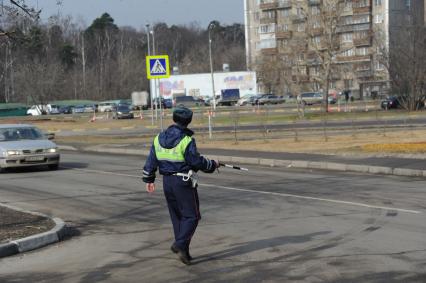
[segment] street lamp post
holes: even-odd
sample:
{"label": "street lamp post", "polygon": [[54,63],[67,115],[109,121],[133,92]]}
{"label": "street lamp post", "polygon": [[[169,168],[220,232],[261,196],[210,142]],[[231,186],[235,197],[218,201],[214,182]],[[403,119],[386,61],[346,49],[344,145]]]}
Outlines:
{"label": "street lamp post", "polygon": [[214,23],[211,23],[208,27],[209,45],[209,51],[210,63],[211,79],[212,85],[213,103],[213,109],[216,110],[216,102],[215,89],[214,78],[213,65],[212,50],[212,46],[211,31],[214,26]]}
{"label": "street lamp post", "polygon": [[[151,88],[150,86],[151,95],[150,93],[151,109],[151,115],[152,125],[154,125],[154,112],[153,95],[153,91],[152,86]],[[151,54],[150,37],[150,25],[148,24],[146,24],[147,34],[148,52],[148,56],[152,55]],[[150,85],[151,86],[151,82]]]}

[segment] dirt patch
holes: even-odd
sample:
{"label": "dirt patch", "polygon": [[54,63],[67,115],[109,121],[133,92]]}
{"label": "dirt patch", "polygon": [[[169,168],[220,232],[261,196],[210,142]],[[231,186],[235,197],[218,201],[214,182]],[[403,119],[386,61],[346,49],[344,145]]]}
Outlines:
{"label": "dirt patch", "polygon": [[10,241],[45,232],[50,230],[56,225],[51,219],[18,211],[3,207],[0,207],[0,243],[5,243]]}

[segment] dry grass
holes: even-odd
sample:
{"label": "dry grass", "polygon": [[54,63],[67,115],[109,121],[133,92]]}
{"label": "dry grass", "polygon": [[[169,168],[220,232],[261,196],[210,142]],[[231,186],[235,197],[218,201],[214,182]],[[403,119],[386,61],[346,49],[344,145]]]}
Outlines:
{"label": "dry grass", "polygon": [[[215,140],[209,140],[207,136],[196,135],[198,148],[232,149],[235,150],[247,150],[273,152],[316,153],[322,153],[326,154],[337,153],[426,153],[426,130],[419,130],[417,131],[395,131],[384,136],[375,132],[371,133],[359,133],[355,136],[350,134],[331,136],[325,141],[324,137],[320,134],[316,137],[312,136],[308,137],[299,137],[298,142],[291,138],[269,139],[264,140],[261,134],[251,140],[238,141],[237,144],[233,139],[231,134],[215,135]],[[152,138],[145,138],[133,137],[129,138],[117,136],[73,136],[71,137],[58,137],[58,142],[63,143],[96,144],[137,144],[146,147],[152,143]]]}

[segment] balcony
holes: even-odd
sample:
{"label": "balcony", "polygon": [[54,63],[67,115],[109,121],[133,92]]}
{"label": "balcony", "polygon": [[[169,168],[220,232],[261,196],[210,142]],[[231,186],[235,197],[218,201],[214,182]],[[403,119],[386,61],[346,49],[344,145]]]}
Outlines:
{"label": "balcony", "polygon": [[353,40],[354,46],[358,46],[356,47],[363,46],[368,46],[372,45],[372,37],[370,36],[362,38],[354,38]]}
{"label": "balcony", "polygon": [[349,32],[360,31],[371,30],[371,24],[369,23],[362,23],[364,24],[360,24],[342,25],[338,26],[336,30],[338,34],[339,33],[344,33]]}
{"label": "balcony", "polygon": [[371,7],[369,6],[364,6],[362,7],[353,7],[353,13],[354,15],[361,14],[367,14],[371,13]]}
{"label": "balcony", "polygon": [[278,0],[278,8],[285,9],[287,9],[292,7],[292,1],[290,0]]}
{"label": "balcony", "polygon": [[277,31],[276,34],[276,38],[279,39],[291,39],[292,35],[292,31]]}
{"label": "balcony", "polygon": [[340,63],[351,62],[366,61],[370,61],[371,59],[371,55],[354,55],[352,56],[337,56],[337,61]]}
{"label": "balcony", "polygon": [[276,47],[274,48],[267,48],[261,49],[261,53],[264,55],[276,55],[278,53],[278,49]]}
{"label": "balcony", "polygon": [[318,27],[316,28],[312,28],[311,30],[311,34],[314,36],[318,36],[323,34],[324,30],[322,27]]}
{"label": "balcony", "polygon": [[374,74],[372,70],[371,69],[369,70],[357,70],[356,73],[357,78],[369,78],[374,76]]}
{"label": "balcony", "polygon": [[261,3],[259,5],[259,9],[264,10],[272,10],[277,8],[278,6],[278,2],[275,0],[273,1]]}
{"label": "balcony", "polygon": [[309,5],[313,6],[316,5],[320,5],[322,1],[320,0],[309,0]]}
{"label": "balcony", "polygon": [[260,18],[260,24],[273,24],[277,22],[276,18],[274,17],[272,18]]}
{"label": "balcony", "polygon": [[292,22],[296,24],[299,23],[305,22],[306,20],[306,18],[302,15],[292,15],[291,18]]}
{"label": "balcony", "polygon": [[308,75],[304,75],[300,74],[298,75],[292,75],[292,78],[293,82],[309,82],[310,80],[309,76]]}

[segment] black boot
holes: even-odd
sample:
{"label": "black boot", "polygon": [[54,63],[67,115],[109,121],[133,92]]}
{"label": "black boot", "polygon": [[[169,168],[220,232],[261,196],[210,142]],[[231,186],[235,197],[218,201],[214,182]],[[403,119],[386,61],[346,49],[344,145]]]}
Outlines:
{"label": "black boot", "polygon": [[179,258],[184,264],[189,265],[190,265],[190,260],[191,262],[192,258],[189,253],[190,252],[182,250],[174,244],[171,246],[171,250],[172,252],[177,254]]}
{"label": "black boot", "polygon": [[[178,253],[178,248],[174,245],[176,244],[173,244],[170,249],[172,249],[170,250],[174,253]],[[190,254],[188,250],[187,252],[187,256],[188,255],[190,260],[193,260],[193,258]]]}

